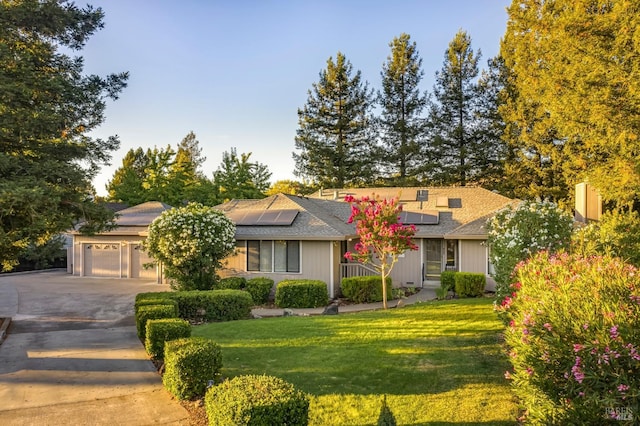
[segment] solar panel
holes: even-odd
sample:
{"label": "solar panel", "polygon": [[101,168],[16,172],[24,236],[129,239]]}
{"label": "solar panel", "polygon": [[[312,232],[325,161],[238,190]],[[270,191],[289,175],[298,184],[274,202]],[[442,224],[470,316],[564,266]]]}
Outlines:
{"label": "solar panel", "polygon": [[265,210],[263,211],[237,211],[228,213],[228,217],[238,226],[291,226],[298,213],[298,210]]}
{"label": "solar panel", "polygon": [[404,211],[400,215],[400,220],[403,224],[426,225],[437,225],[439,222],[439,211],[412,212]]}

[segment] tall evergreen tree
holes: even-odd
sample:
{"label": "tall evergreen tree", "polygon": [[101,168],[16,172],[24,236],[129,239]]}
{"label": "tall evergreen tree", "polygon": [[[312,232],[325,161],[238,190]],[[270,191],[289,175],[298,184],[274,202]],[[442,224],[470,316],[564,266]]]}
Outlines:
{"label": "tall evergreen tree", "polygon": [[0,265],[5,270],[10,270],[27,247],[42,245],[54,235],[71,228],[78,220],[83,222],[81,231],[94,232],[104,228],[114,216],[94,202],[94,192],[91,181],[102,165],[110,161],[111,153],[120,146],[117,138],[95,139],[88,135],[103,122],[107,97],[115,100],[126,85],[127,73],[109,75],[104,78],[94,75],[83,75],[83,58],[68,56],[81,50],[89,37],[103,26],[104,15],[101,9],[79,8],[72,2],[61,0],[15,0],[0,2]]}
{"label": "tall evergreen tree", "polygon": [[421,139],[424,139],[425,119],[420,116],[427,103],[426,93],[422,94],[418,86],[424,73],[421,68],[422,60],[419,55],[415,42],[411,42],[409,35],[403,33],[389,44],[391,51],[381,73],[382,81],[382,90],[377,93],[377,101],[382,108],[381,115],[378,121],[380,134],[383,145],[381,164],[392,184],[401,186],[417,182],[421,166],[424,162],[421,153]]}
{"label": "tall evergreen tree", "polygon": [[464,186],[468,183],[474,181],[475,175],[479,172],[478,155],[483,148],[475,133],[477,104],[477,90],[478,62],[481,56],[480,51],[474,52],[471,47],[471,37],[461,29],[449,44],[442,69],[436,73],[436,82],[433,89],[434,99],[430,106],[430,128],[432,140],[429,147],[431,178],[435,184]]}
{"label": "tall evergreen tree", "polygon": [[513,127],[508,134],[524,153],[561,176],[554,185],[562,196],[570,197],[574,183],[587,179],[599,189],[604,199],[620,205],[631,205],[640,193],[640,98],[640,63],[638,59],[640,51],[640,3],[633,1],[552,0],[548,1],[524,0],[513,2],[508,9],[509,19],[501,50],[510,75],[510,100],[502,110],[506,121]]}
{"label": "tall evergreen tree", "polygon": [[213,183],[217,190],[221,201],[227,201],[231,199],[258,199],[263,198],[270,185],[269,181],[271,174],[266,165],[258,162],[250,162],[251,153],[244,153],[238,156],[235,147],[228,152],[224,151],[222,161],[219,167],[214,173]]}
{"label": "tall evergreen tree", "polygon": [[107,183],[106,188],[108,192],[108,199],[112,201],[125,203],[131,206],[139,204],[149,200],[144,187],[143,186],[146,176],[145,170],[148,166],[149,160],[146,154],[141,147],[136,149],[130,149],[125,155],[122,161],[122,165],[115,171],[112,179]]}
{"label": "tall evergreen tree", "polygon": [[377,168],[372,164],[374,144],[370,113],[373,95],[366,82],[362,81],[361,72],[357,71],[352,77],[352,66],[342,53],[338,53],[335,62],[331,56],[328,60],[326,70],[321,71],[319,81],[313,84],[308,93],[308,99],[304,108],[298,109],[299,127],[296,133],[295,146],[298,151],[293,153],[296,176],[309,179],[311,183],[326,187],[340,187],[360,185],[372,182]]}

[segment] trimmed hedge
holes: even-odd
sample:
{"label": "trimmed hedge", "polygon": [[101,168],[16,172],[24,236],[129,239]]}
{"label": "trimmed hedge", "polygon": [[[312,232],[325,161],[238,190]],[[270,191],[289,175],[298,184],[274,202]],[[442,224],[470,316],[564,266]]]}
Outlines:
{"label": "trimmed hedge", "polygon": [[173,293],[173,297],[178,302],[179,317],[191,321],[225,321],[236,320],[250,317],[253,301],[250,294],[244,291],[226,289],[228,290],[192,291],[182,291]]}
{"label": "trimmed hedge", "polygon": [[327,286],[323,281],[315,280],[299,279],[301,280],[284,280],[278,283],[275,296],[275,303],[278,307],[285,308],[313,308],[327,305],[329,300]]}
{"label": "trimmed hedge", "polygon": [[449,291],[455,291],[455,277],[457,273],[456,271],[442,271],[440,277],[441,288],[448,292]]}
{"label": "trimmed hedge", "polygon": [[168,391],[177,398],[181,400],[204,397],[209,381],[218,379],[222,365],[222,355],[220,346],[211,340],[197,337],[189,337],[166,342],[164,354],[165,366],[165,372],[162,378],[163,384]]}
{"label": "trimmed hedge", "polygon": [[486,276],[481,273],[457,272],[455,275],[455,292],[461,297],[478,297],[483,295],[486,284]]}
{"label": "trimmed hedge", "polygon": [[139,306],[135,315],[137,331],[138,337],[143,341],[145,341],[146,333],[146,324],[148,320],[155,319],[177,318],[175,305],[164,305],[145,305]]}
{"label": "trimmed hedge", "polygon": [[239,277],[235,276],[233,277],[227,277],[222,279],[215,285],[214,289],[227,289],[244,290],[248,281],[243,277]]}
{"label": "trimmed hedge", "polygon": [[[381,276],[361,276],[355,277],[343,278],[341,284],[341,292],[344,297],[356,303],[363,303],[380,302],[383,300],[382,289],[382,280]],[[391,277],[387,277],[386,283],[387,289],[387,300],[391,300],[393,296],[392,293],[392,281]]]}
{"label": "trimmed hedge", "polygon": [[246,375],[233,378],[209,389],[205,397],[205,407],[210,425],[224,426],[261,425],[287,426],[308,425],[309,398],[304,392],[295,389],[293,385],[279,378],[271,376]]}
{"label": "trimmed hedge", "polygon": [[157,359],[162,359],[164,355],[164,350],[165,342],[181,338],[191,337],[191,326],[188,321],[177,318],[168,318],[166,319],[151,319],[147,321],[146,328],[145,349],[149,355]]}
{"label": "trimmed hedge", "polygon": [[251,294],[253,300],[255,305],[263,304],[268,302],[271,291],[274,285],[274,280],[269,278],[263,277],[258,277],[256,278],[252,278],[246,281],[246,287],[243,289]]}
{"label": "trimmed hedge", "polygon": [[[173,295],[175,292],[170,291],[168,292],[152,292],[138,293],[135,298],[134,308],[136,312],[139,306],[147,305],[152,304],[163,304],[172,303],[169,301],[173,300]],[[156,301],[159,303],[152,303],[152,301]]]}

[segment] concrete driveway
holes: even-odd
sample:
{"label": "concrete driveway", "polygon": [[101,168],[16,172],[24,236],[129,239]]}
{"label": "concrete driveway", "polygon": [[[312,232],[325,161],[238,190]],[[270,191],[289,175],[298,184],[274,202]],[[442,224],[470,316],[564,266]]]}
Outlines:
{"label": "concrete driveway", "polygon": [[0,317],[13,317],[6,340],[0,345],[0,425],[142,425],[161,424],[184,425],[189,424],[187,411],[162,387],[161,380],[137,336],[133,314],[134,295],[140,292],[168,290],[168,286],[152,283],[147,280],[74,277],[60,271],[37,273],[0,275]]}

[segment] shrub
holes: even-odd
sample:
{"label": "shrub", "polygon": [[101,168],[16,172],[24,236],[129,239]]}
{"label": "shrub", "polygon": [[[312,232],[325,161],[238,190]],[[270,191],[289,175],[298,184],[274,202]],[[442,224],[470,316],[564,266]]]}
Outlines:
{"label": "shrub", "polygon": [[458,273],[454,271],[442,271],[440,277],[441,288],[446,292],[451,291],[455,291],[455,275]]}
{"label": "shrub", "polygon": [[[353,277],[343,278],[341,284],[341,292],[344,297],[356,303],[364,303],[379,302],[383,300],[382,289],[382,282],[381,276],[360,276],[358,277]],[[387,293],[388,300],[391,300],[392,294],[392,282],[391,277],[387,277],[386,283],[387,287]]]}
{"label": "shrub", "polygon": [[509,292],[509,287],[515,266],[521,261],[542,250],[557,252],[569,247],[573,225],[573,220],[572,216],[560,209],[556,204],[549,201],[523,201],[515,207],[510,206],[500,211],[491,219],[487,222],[488,234],[488,242],[490,249],[490,259],[496,271],[492,274],[496,282],[496,296],[500,302]]}
{"label": "shrub", "polygon": [[268,302],[271,291],[274,285],[274,280],[268,278],[262,277],[258,277],[247,280],[245,290],[250,293],[255,304],[263,304]]}
{"label": "shrub", "polygon": [[195,203],[190,203],[183,207],[166,210],[149,225],[149,234],[143,245],[145,250],[155,259],[163,264],[165,275],[170,278],[172,287],[178,290],[210,290],[218,278],[216,273],[222,266],[222,259],[232,253],[235,248],[235,224],[220,211],[214,208]]}
{"label": "shrub", "polygon": [[178,315],[178,304],[174,299],[166,297],[168,298],[155,298],[143,299],[136,301],[134,306],[134,310],[136,314],[141,306],[157,305],[170,306],[174,308],[176,318]]}
{"label": "shrub", "polygon": [[228,277],[220,279],[215,285],[214,289],[230,289],[241,290],[245,289],[247,280],[243,277]]}
{"label": "shrub", "polygon": [[166,319],[152,319],[147,321],[146,326],[145,348],[148,354],[153,357],[158,359],[162,359],[164,355],[164,350],[165,342],[176,339],[190,337],[191,335],[191,326],[188,321],[177,318],[170,318]]}
{"label": "shrub", "polygon": [[481,273],[457,272],[454,277],[455,285],[455,292],[461,297],[478,297],[483,295],[486,284],[486,276]]}
{"label": "shrub", "polygon": [[192,321],[227,321],[248,318],[250,315],[253,302],[249,293],[239,290],[212,290],[208,291],[189,291],[175,292],[173,296],[178,304],[179,314],[180,318]]}
{"label": "shrub", "polygon": [[587,258],[565,254],[555,255],[541,253],[517,268],[515,277],[519,280],[512,286],[512,294],[504,299],[498,310],[510,322],[504,335],[514,371],[505,373],[525,409],[525,420],[533,424],[610,424],[615,416],[625,416],[632,414],[636,422],[640,411],[640,271],[612,257],[595,257]]}
{"label": "shrub", "polygon": [[275,302],[278,307],[285,308],[312,308],[327,305],[329,300],[326,283],[318,280],[302,280],[284,280],[278,283],[276,290]]}
{"label": "shrub", "polygon": [[181,400],[204,397],[209,381],[217,381],[222,365],[222,356],[220,346],[211,340],[203,338],[191,337],[166,342],[164,355],[165,363],[165,372],[162,378],[164,386],[172,395]]}
{"label": "shrub", "polygon": [[138,338],[139,337],[144,343],[146,335],[146,324],[148,320],[153,319],[175,318],[176,316],[175,306],[171,305],[145,305],[139,307],[135,315]]}
{"label": "shrub", "polygon": [[[138,293],[135,297],[134,307],[137,311],[138,306],[147,304],[151,304],[147,301],[151,300],[155,300],[163,302],[167,300],[172,300],[174,292],[170,291],[164,292],[150,292]],[[163,304],[162,302],[158,304]]]}
{"label": "shrub", "polygon": [[277,377],[268,376],[246,375],[233,378],[209,389],[205,397],[205,408],[207,413],[209,424],[222,426],[251,425],[308,425],[309,397],[304,393],[295,389],[293,385]]}

